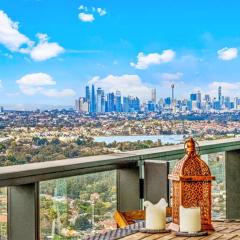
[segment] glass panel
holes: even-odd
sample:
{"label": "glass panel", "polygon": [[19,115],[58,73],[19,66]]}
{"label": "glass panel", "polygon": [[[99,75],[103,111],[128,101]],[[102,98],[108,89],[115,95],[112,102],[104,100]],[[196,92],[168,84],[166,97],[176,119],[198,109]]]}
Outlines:
{"label": "glass panel", "polygon": [[225,175],[225,152],[220,152],[218,153],[214,153],[206,155],[201,156],[204,161],[208,164],[211,170],[211,174],[217,178],[214,182],[213,180],[212,197],[213,195],[212,204],[212,218],[215,219],[221,219],[226,218],[226,196]]}
{"label": "glass panel", "polygon": [[[169,206],[173,207],[171,206],[173,205],[172,203],[172,194],[173,196],[172,187],[172,181],[169,181],[169,187],[168,191],[170,198],[169,202]],[[174,167],[177,162],[178,161],[181,159],[176,159],[178,160],[173,160],[169,161],[169,173],[172,173]]]}
{"label": "glass panel", "polygon": [[7,188],[0,188],[0,239],[2,240],[6,240],[7,238]]}
{"label": "glass panel", "polygon": [[80,239],[84,236],[112,229],[116,227],[113,218],[113,214],[116,208],[116,171],[110,171],[108,172],[104,172],[54,180],[42,182],[40,184],[40,215],[41,239]]}

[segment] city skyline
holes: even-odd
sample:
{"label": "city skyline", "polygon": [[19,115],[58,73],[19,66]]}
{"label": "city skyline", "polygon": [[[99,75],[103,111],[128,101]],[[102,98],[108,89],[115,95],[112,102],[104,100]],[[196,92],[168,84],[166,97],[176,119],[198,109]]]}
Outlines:
{"label": "city skyline", "polygon": [[240,60],[238,55],[240,44],[240,32],[237,25],[239,17],[237,10],[240,4],[235,1],[218,1],[184,2],[179,0],[175,1],[174,5],[170,2],[142,1],[136,6],[133,1],[129,3],[98,0],[69,1],[23,0],[18,1],[14,0],[11,4],[1,1],[0,8],[0,87],[1,96],[0,105],[6,106],[31,105],[46,105],[71,106],[76,97],[85,94],[81,87],[93,82],[96,87],[101,87],[107,92],[124,91],[128,95],[138,95],[142,102],[151,98],[151,89],[156,88],[158,94],[166,98],[169,94],[169,89],[172,84],[179,90],[175,92],[176,98],[188,98],[186,93],[195,92],[199,89],[203,93],[218,97],[217,87],[222,86],[222,95],[231,97],[240,96],[240,72],[239,68]]}
{"label": "city skyline", "polygon": [[233,109],[236,110],[240,110],[240,97],[234,97],[233,99],[229,96],[225,96],[221,93],[225,90],[220,86],[217,87],[217,97],[213,96],[209,94],[203,94],[199,89],[197,92],[193,92],[189,93],[188,98],[179,99],[175,97],[175,86],[173,83],[171,86],[171,95],[165,98],[159,96],[158,98],[156,88],[151,88],[151,97],[146,101],[141,101],[138,95],[127,95],[118,90],[115,92],[104,92],[104,89],[98,87],[96,90],[94,84],[92,84],[91,87],[88,84],[85,88],[85,96],[81,96],[75,100],[75,111],[83,113],[99,113],[116,112],[120,113],[123,112],[127,113],[132,112],[156,112],[169,111],[173,113],[178,112],[193,112],[198,111],[209,112],[213,110],[223,110],[228,111]]}

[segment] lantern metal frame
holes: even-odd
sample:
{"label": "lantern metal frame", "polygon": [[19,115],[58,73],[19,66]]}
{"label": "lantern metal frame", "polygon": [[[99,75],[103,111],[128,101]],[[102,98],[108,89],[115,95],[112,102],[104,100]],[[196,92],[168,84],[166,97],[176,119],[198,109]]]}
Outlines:
{"label": "lantern metal frame", "polygon": [[169,228],[175,231],[179,231],[180,226],[179,215],[179,208],[181,205],[186,208],[196,207],[200,207],[201,211],[201,226],[203,231],[210,230],[214,230],[211,220],[211,201],[212,196],[211,193],[212,182],[216,178],[212,176],[208,165],[200,158],[196,150],[196,143],[193,138],[186,141],[185,146],[186,154],[181,160],[177,162],[172,172],[168,177],[172,182],[172,222]]}

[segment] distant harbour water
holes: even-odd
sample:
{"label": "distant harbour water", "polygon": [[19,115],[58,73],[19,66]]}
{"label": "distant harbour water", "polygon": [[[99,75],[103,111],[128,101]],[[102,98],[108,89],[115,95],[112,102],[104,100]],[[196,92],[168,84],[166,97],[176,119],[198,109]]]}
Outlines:
{"label": "distant harbour water", "polygon": [[114,141],[119,142],[134,142],[139,141],[150,140],[154,142],[161,140],[162,143],[165,144],[169,143],[170,144],[177,144],[183,142],[184,138],[184,135],[137,135],[135,136],[100,136],[94,137],[94,141],[97,142],[104,142],[107,144],[113,143]]}

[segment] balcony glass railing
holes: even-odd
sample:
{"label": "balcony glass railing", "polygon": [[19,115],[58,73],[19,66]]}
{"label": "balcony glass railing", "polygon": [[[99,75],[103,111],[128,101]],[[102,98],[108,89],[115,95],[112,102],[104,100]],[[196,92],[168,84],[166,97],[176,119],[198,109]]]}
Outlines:
{"label": "balcony glass railing", "polygon": [[[23,165],[0,168],[0,213],[0,239],[7,239],[7,233],[11,235],[8,239],[15,240],[20,234],[24,234],[26,240],[34,236],[41,240],[52,239],[80,239],[84,236],[108,230],[116,227],[112,217],[114,211],[120,207],[134,209],[142,199],[138,191],[139,179],[143,177],[141,167],[145,160],[169,161],[170,171],[178,159],[184,155],[183,145],[172,146],[99,156]],[[207,162],[211,169],[212,175],[216,176],[213,186],[213,218],[216,219],[237,216],[238,202],[232,199],[238,199],[238,193],[235,187],[240,180],[239,174],[238,161],[240,154],[240,140],[236,139],[201,142],[201,158]],[[132,181],[126,181],[119,178],[119,170],[129,169],[135,176],[129,178],[129,172],[122,174]],[[130,198],[124,198],[129,187],[135,190]],[[135,203],[122,202],[122,200],[134,198]],[[167,177],[163,183],[167,182]],[[135,185],[135,189],[130,186]],[[26,223],[28,227],[24,228]]]}
{"label": "balcony glass railing", "polygon": [[[40,182],[40,215],[41,239],[63,239],[68,237],[72,239],[98,233],[104,231],[110,230],[116,227],[112,217],[116,207],[117,196],[116,195],[116,171],[110,171],[85,175]],[[214,219],[224,219],[226,216],[226,200],[225,177],[225,152],[221,152],[203,155],[202,154],[202,159],[206,161],[210,167],[212,174],[217,178],[213,183],[213,210],[212,215]],[[169,161],[170,165],[170,172],[174,165],[178,160]]]}
{"label": "balcony glass railing", "polygon": [[225,219],[226,217],[226,191],[225,170],[225,152],[220,152],[218,153],[214,153],[206,155],[203,155],[203,159],[207,162],[211,170],[212,175],[216,177],[215,181],[213,181],[212,194],[212,215],[213,219]]}
{"label": "balcony glass railing", "polygon": [[0,237],[1,235],[0,239],[2,240],[6,240],[7,238],[7,189],[5,186],[4,188],[0,188]]}
{"label": "balcony glass railing", "polygon": [[81,176],[71,177],[54,180],[46,181],[40,183],[40,217],[41,239],[81,239],[81,237],[88,235],[95,234],[104,230],[110,230],[116,227],[112,217],[114,212],[116,209],[116,171],[107,171],[109,172],[104,172],[89,174]]}

